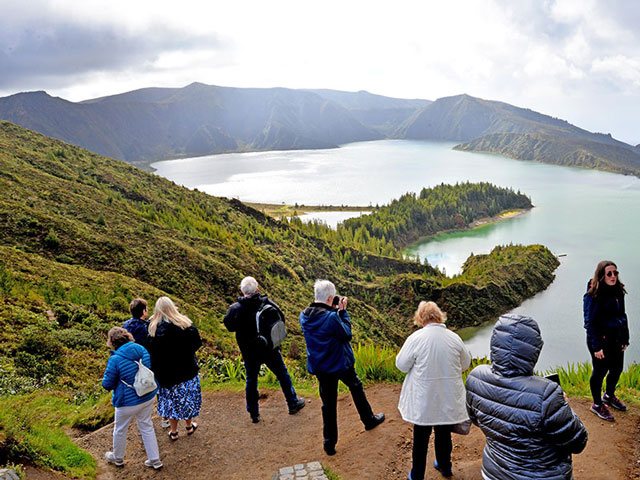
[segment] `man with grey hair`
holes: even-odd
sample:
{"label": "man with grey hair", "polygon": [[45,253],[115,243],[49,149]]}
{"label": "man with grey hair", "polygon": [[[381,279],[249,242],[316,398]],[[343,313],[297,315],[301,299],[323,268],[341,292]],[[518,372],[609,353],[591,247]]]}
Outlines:
{"label": "man with grey hair", "polygon": [[375,415],[367,399],[362,383],[358,377],[354,368],[355,360],[350,343],[352,336],[350,319],[346,309],[348,298],[336,296],[336,289],[333,283],[327,280],[316,280],[314,287],[315,301],[301,313],[299,319],[304,335],[307,347],[307,367],[309,372],[317,376],[322,404],[324,450],[329,456],[336,453],[335,446],[338,440],[337,405],[338,381],[342,381],[350,390],[356,408],[366,430],[371,430],[384,421],[385,417],[383,413]]}
{"label": "man with grey hair", "polygon": [[224,323],[228,330],[236,333],[236,338],[244,361],[246,373],[246,408],[254,424],[260,421],[259,406],[258,377],[261,365],[265,364],[277,377],[286,400],[290,414],[295,414],[306,405],[304,398],[298,398],[280,351],[279,347],[272,349],[259,342],[256,315],[258,310],[267,303],[279,310],[278,306],[265,295],[260,295],[258,283],[253,277],[248,276],[241,281],[240,288],[243,295],[238,297],[238,301],[230,306],[224,318]]}

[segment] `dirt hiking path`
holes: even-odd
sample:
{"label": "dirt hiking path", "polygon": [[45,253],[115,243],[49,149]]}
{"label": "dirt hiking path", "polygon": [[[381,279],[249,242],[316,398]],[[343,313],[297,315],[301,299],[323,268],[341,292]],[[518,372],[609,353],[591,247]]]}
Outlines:
{"label": "dirt hiking path", "polygon": [[[179,440],[171,443],[166,432],[160,426],[160,418],[154,418],[164,468],[156,472],[143,466],[146,457],[137,427],[130,428],[125,466],[121,469],[104,462],[104,452],[111,449],[112,424],[79,439],[78,443],[98,459],[98,480],[127,479],[162,479],[269,480],[280,467],[313,461],[319,461],[347,480],[406,480],[411,463],[412,427],[401,419],[397,409],[401,385],[376,385],[367,389],[367,395],[375,412],[384,412],[388,419],[374,430],[364,431],[349,395],[341,395],[338,404],[339,438],[336,455],[331,457],[324,454],[322,442],[321,402],[316,398],[307,399],[308,405],[296,415],[289,415],[281,391],[269,391],[261,399],[261,422],[253,425],[244,408],[243,392],[213,392],[204,394],[198,432],[187,437],[181,422]],[[640,478],[638,447],[640,439],[640,408],[631,408],[630,412],[616,414],[616,422],[612,424],[600,420],[588,411],[590,403],[583,399],[571,399],[570,404],[582,419],[589,433],[589,441],[584,453],[574,456],[574,478],[587,480]],[[469,436],[453,435],[453,479],[482,480],[480,470],[484,437],[478,428],[473,427]],[[433,468],[433,438],[429,448],[427,479],[443,478]]]}

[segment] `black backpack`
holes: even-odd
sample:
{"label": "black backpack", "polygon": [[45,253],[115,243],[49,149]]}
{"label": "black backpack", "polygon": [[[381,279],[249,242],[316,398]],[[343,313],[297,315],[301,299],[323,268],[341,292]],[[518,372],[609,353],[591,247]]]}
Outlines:
{"label": "black backpack", "polygon": [[257,340],[261,346],[268,350],[273,350],[279,347],[287,334],[284,314],[276,304],[270,300],[265,298],[256,313]]}

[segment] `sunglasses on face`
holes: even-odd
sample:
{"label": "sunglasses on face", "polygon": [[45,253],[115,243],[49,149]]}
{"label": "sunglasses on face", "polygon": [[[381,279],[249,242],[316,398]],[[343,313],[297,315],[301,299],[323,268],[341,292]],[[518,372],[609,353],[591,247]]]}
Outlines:
{"label": "sunglasses on face", "polygon": [[606,276],[609,277],[613,276],[617,277],[619,273],[617,270],[613,270],[615,271],[610,271],[606,272]]}

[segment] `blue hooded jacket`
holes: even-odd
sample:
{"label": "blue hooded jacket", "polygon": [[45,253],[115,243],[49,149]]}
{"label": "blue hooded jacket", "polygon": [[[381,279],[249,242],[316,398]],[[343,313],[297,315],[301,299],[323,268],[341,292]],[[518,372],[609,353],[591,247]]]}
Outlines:
{"label": "blue hooded jacket", "polygon": [[116,351],[111,351],[111,356],[108,361],[106,370],[103,377],[102,386],[107,390],[112,390],[112,404],[116,407],[134,406],[149,401],[156,395],[157,389],[143,397],[139,397],[134,389],[124,384],[121,380],[131,385],[133,385],[138,368],[136,361],[142,359],[142,363],[146,366],[150,368],[151,364],[149,354],[145,348],[133,342],[129,342],[119,347]]}
{"label": "blue hooded jacket", "polygon": [[310,374],[329,374],[345,372],[355,364],[355,359],[350,343],[352,336],[350,319],[346,310],[338,310],[323,303],[314,302],[300,314],[299,321],[304,334],[307,350],[307,367]]}
{"label": "blue hooded jacket", "polygon": [[148,333],[149,321],[134,317],[132,317],[124,323],[122,327],[131,333],[134,338],[135,343],[142,345],[146,348],[148,344]]}

